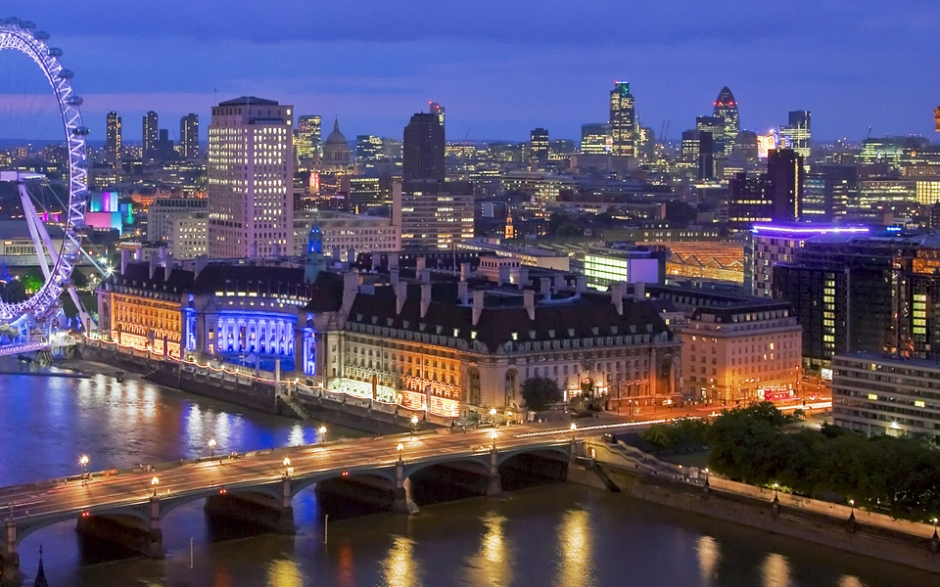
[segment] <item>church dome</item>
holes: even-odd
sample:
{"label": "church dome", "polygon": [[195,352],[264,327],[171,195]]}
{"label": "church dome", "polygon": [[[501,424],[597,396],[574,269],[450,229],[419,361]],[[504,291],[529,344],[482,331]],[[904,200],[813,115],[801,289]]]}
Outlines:
{"label": "church dome", "polygon": [[338,118],[334,122],[333,132],[327,138],[323,147],[323,161],[329,164],[345,165],[350,163],[351,155],[351,151],[345,136],[339,130]]}

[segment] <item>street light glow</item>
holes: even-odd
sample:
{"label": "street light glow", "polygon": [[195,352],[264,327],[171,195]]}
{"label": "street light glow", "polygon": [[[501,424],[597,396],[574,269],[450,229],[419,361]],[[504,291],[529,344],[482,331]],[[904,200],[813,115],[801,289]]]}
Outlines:
{"label": "street light glow", "polygon": [[157,487],[159,484],[159,478],[155,475],[151,480],[151,484],[153,488],[153,497],[157,497]]}
{"label": "street light glow", "polygon": [[82,455],[79,460],[80,464],[84,467],[88,466],[89,461],[89,457],[86,455]]}
{"label": "street light glow", "polygon": [[327,429],[325,425],[321,425],[318,429],[318,433],[321,435],[325,435],[327,433]]}

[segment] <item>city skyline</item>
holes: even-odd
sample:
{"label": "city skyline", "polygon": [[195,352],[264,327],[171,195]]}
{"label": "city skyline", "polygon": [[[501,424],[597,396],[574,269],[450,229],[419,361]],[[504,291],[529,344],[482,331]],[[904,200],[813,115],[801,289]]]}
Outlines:
{"label": "city skyline", "polygon": [[[192,112],[207,118],[211,104],[242,95],[265,95],[296,106],[298,112],[340,118],[347,135],[399,136],[410,115],[432,99],[448,109],[448,140],[525,140],[533,127],[544,127],[557,138],[578,138],[581,124],[607,119],[607,93],[615,80],[630,81],[640,123],[657,131],[669,120],[669,139],[694,126],[695,116],[709,114],[717,91],[728,85],[740,103],[742,128],[763,132],[784,124],[790,110],[812,110],[816,138],[863,140],[872,126],[872,136],[933,133],[932,109],[940,92],[940,82],[920,74],[931,67],[929,46],[934,44],[928,24],[940,16],[940,8],[911,0],[893,7],[891,16],[883,19],[875,2],[858,2],[851,13],[838,12],[830,5],[800,2],[787,8],[756,8],[733,2],[707,9],[688,2],[665,2],[646,12],[593,3],[562,19],[563,5],[554,3],[508,8],[488,5],[414,12],[429,17],[405,18],[397,5],[367,3],[344,8],[291,5],[285,9],[296,16],[284,20],[285,11],[219,20],[214,2],[190,6],[176,1],[134,9],[106,0],[94,12],[81,7],[48,8],[20,1],[10,3],[7,12],[33,21],[67,51],[65,60],[76,73],[76,87],[85,99],[84,111],[94,140],[104,139],[104,116],[114,109],[128,122],[152,109],[171,120]],[[115,43],[146,45],[147,51],[114,51]],[[125,124],[126,141],[138,141],[136,125]],[[622,35],[615,23],[631,21],[631,35]],[[141,30],[138,18],[153,24]]]}

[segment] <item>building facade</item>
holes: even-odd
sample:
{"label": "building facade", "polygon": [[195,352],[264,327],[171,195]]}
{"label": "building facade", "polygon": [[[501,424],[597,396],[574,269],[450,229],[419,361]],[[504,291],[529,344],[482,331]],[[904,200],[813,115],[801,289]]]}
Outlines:
{"label": "building facade", "polygon": [[153,161],[158,157],[159,151],[159,122],[157,113],[149,110],[143,118],[142,123],[142,159],[146,162]]}
{"label": "building facade", "polygon": [[404,185],[398,184],[393,185],[393,214],[392,223],[401,228],[402,249],[452,249],[458,241],[474,237],[474,199],[472,186],[467,182],[441,182],[430,180],[428,181],[411,181]]}
{"label": "building facade", "polygon": [[629,82],[621,82],[617,81],[609,96],[610,114],[609,118],[611,138],[611,154],[618,156],[637,157],[637,127],[634,96],[631,94]]}
{"label": "building facade", "polygon": [[199,131],[198,114],[190,113],[181,118],[180,123],[180,134],[179,153],[182,158],[186,160],[194,160],[199,158]]}
{"label": "building facade", "polygon": [[302,212],[296,215],[293,221],[294,231],[294,255],[301,256],[307,253],[308,237],[314,225],[320,229],[323,249],[324,253],[335,256],[344,261],[354,261],[360,253],[400,251],[401,247],[401,228],[393,224],[390,218],[329,211],[317,211],[315,212]]}
{"label": "building facade", "polygon": [[108,113],[106,120],[106,135],[105,156],[108,163],[115,169],[119,168],[121,164],[122,152],[122,123],[121,118],[114,110]]}
{"label": "building facade", "polygon": [[405,183],[415,180],[434,180],[443,182],[445,178],[445,137],[444,128],[436,114],[428,113],[415,113],[404,130],[402,160],[402,178]]}

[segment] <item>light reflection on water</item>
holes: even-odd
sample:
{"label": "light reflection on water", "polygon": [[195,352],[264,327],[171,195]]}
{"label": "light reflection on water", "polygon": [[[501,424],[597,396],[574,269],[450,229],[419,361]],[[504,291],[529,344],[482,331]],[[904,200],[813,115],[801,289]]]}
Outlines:
{"label": "light reflection on water", "polygon": [[697,542],[697,551],[699,563],[701,582],[704,587],[711,586],[717,575],[717,571],[721,558],[720,547],[718,542],[710,536],[701,536]]}

